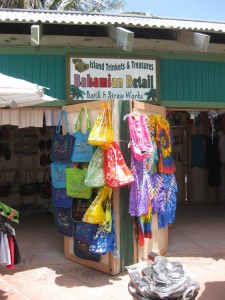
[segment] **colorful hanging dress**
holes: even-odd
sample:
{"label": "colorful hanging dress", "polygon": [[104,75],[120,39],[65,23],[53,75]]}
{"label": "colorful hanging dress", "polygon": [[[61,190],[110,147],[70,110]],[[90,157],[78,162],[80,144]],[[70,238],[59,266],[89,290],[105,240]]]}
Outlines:
{"label": "colorful hanging dress", "polygon": [[158,151],[158,172],[164,173],[167,174],[173,174],[175,171],[175,166],[173,162],[172,153],[172,147],[171,143],[172,139],[172,134],[170,128],[169,122],[161,115],[157,115],[156,118],[156,139]]}
{"label": "colorful hanging dress", "polygon": [[169,224],[173,224],[175,220],[177,202],[176,199],[177,199],[177,195],[178,189],[176,179],[174,175],[175,174],[161,174],[161,175],[163,179],[163,185],[165,193],[165,200],[164,211],[158,213],[158,227],[161,228],[168,226]]}
{"label": "colorful hanging dress", "polygon": [[145,168],[145,164],[144,161],[139,161],[135,160],[135,159],[132,152],[131,153],[131,172],[132,172],[134,176],[134,180],[130,185],[130,194],[129,209],[129,213],[133,216],[139,216],[146,215],[148,212],[148,181]]}

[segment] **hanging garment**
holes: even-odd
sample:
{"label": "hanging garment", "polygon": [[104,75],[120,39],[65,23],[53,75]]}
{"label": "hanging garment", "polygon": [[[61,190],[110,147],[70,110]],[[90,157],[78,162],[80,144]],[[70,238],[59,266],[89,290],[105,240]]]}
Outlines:
{"label": "hanging garment", "polygon": [[145,238],[151,239],[152,237],[152,209],[150,203],[150,198],[148,202],[149,204],[148,213],[145,215],[141,216],[137,218],[138,220],[138,241],[140,246],[144,246],[145,242]]}
{"label": "hanging garment", "polygon": [[19,115],[19,124],[18,128],[35,127],[43,127],[43,122],[44,110],[34,110],[26,109],[28,110],[23,109],[25,110],[20,110]]}
{"label": "hanging garment", "polygon": [[164,184],[163,179],[160,173],[154,173],[148,175],[148,187],[149,195],[151,203],[152,210],[152,214],[154,214],[165,211],[164,210],[165,200],[166,194],[165,196]]}
{"label": "hanging garment", "polygon": [[150,174],[154,172],[157,172],[158,153],[155,136],[155,126],[156,128],[155,122],[156,118],[155,115],[151,115],[149,116],[148,117],[148,128],[149,130],[152,143],[153,150],[151,155],[150,156],[146,158],[146,169],[148,174]]}
{"label": "hanging garment", "polygon": [[10,265],[11,263],[10,249],[9,246],[7,235],[6,233],[0,232],[0,237],[1,235],[0,242],[0,264],[5,265]]}
{"label": "hanging garment", "polygon": [[161,228],[168,226],[169,224],[173,224],[175,220],[176,211],[177,203],[177,195],[178,189],[176,179],[174,175],[175,174],[160,174],[163,180],[163,184],[165,195],[164,211],[159,212],[158,217],[158,227]]}
{"label": "hanging garment", "polygon": [[46,126],[57,126],[59,118],[60,118],[60,114],[61,110],[57,110],[53,109],[54,110],[45,110],[45,122]]}
{"label": "hanging garment", "polygon": [[20,114],[19,110],[15,109],[11,110],[10,111],[10,124],[15,126],[19,126],[19,112]]}
{"label": "hanging garment", "polygon": [[193,135],[191,136],[192,148],[192,154],[191,167],[194,167],[205,168],[206,164],[206,152],[205,137],[202,135]]}
{"label": "hanging garment", "polygon": [[225,164],[225,136],[224,134],[220,134],[219,137],[219,142],[218,147],[219,145],[220,158],[220,162],[224,164]]}
{"label": "hanging garment", "polygon": [[14,267],[14,242],[13,237],[12,237],[9,235],[7,235],[9,247],[10,252],[11,264],[7,264],[6,267],[10,269],[13,269]]}
{"label": "hanging garment", "polygon": [[11,123],[10,118],[10,110],[6,109],[6,111],[5,109],[3,113],[2,111],[1,124],[2,125],[9,125]]}
{"label": "hanging garment", "polygon": [[171,146],[172,137],[169,123],[162,115],[158,115],[157,117],[156,115],[156,139],[158,151],[158,171],[164,173],[169,174],[173,174],[175,171],[175,166],[173,162],[172,153],[172,144]]}
{"label": "hanging garment", "polygon": [[133,216],[140,216],[144,215],[148,213],[148,182],[144,161],[139,161],[135,160],[135,159],[132,152],[131,153],[131,172],[132,172],[134,176],[134,180],[130,185],[130,194],[129,209],[129,213]]}
{"label": "hanging garment", "polygon": [[214,135],[213,142],[212,144],[212,139],[211,137],[207,137],[206,143],[207,141],[206,156],[206,166],[208,169],[208,185],[211,187],[215,188],[220,186],[221,182],[220,165],[221,167],[220,161],[220,157],[219,148],[218,143],[219,145],[219,139],[216,135],[215,137]]}
{"label": "hanging garment", "polygon": [[130,137],[130,141],[129,146],[133,155],[136,160],[141,161],[151,155],[153,150],[152,143],[150,135],[147,124],[148,121],[147,116],[138,112],[133,112],[133,113],[126,115],[125,115],[124,119],[128,118],[128,122]]}

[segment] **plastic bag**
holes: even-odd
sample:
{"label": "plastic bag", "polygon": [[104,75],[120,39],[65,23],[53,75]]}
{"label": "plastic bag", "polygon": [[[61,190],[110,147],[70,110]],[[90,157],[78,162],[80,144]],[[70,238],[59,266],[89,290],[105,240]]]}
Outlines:
{"label": "plastic bag", "polygon": [[120,149],[117,143],[114,141],[111,145],[109,149],[105,150],[104,151],[104,171],[106,184],[111,187],[119,187],[127,185],[134,181],[134,177],[133,175],[127,166]]}
{"label": "plastic bag", "polygon": [[110,199],[112,194],[112,190],[110,187],[106,186],[105,186],[101,188],[100,189],[95,199],[89,207],[85,213],[83,217],[82,221],[85,222],[92,224],[100,224],[106,219],[105,212],[103,208],[102,203],[109,197]]}
{"label": "plastic bag", "polygon": [[111,103],[102,103],[101,108],[98,114],[93,126],[89,135],[88,142],[90,144],[98,146],[107,146],[111,144],[113,142],[114,138],[114,132],[112,126],[112,114]]}
{"label": "plastic bag", "polygon": [[101,147],[98,147],[94,153],[90,162],[88,168],[85,180],[85,185],[92,187],[101,187],[105,185],[106,184],[105,180],[104,171],[104,156],[103,151]]}

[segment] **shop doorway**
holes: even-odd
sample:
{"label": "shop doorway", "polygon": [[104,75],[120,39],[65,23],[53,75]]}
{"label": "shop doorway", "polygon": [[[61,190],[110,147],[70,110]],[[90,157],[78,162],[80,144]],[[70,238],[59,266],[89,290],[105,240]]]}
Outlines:
{"label": "shop doorway", "polygon": [[173,156],[176,169],[176,177],[179,191],[177,199],[179,204],[210,204],[225,203],[225,191],[222,183],[225,179],[224,165],[224,155],[225,151],[224,142],[225,137],[224,124],[224,115],[222,112],[216,113],[212,123],[211,112],[205,111],[196,112],[180,111],[168,111],[167,116],[171,124],[173,136]]}

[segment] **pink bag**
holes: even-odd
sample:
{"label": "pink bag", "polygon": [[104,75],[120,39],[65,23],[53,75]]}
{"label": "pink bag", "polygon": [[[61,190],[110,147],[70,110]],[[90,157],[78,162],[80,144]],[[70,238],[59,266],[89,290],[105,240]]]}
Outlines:
{"label": "pink bag", "polygon": [[109,148],[110,149],[104,150],[104,171],[106,184],[110,187],[118,187],[127,185],[134,181],[134,177],[133,175],[127,166],[120,149],[117,143],[114,141]]}
{"label": "pink bag", "polygon": [[129,128],[130,136],[130,140],[129,147],[130,147],[134,157],[136,160],[141,161],[150,156],[153,152],[153,147],[149,131],[147,125],[147,118],[145,115],[138,112],[134,112],[132,113],[127,115]]}

